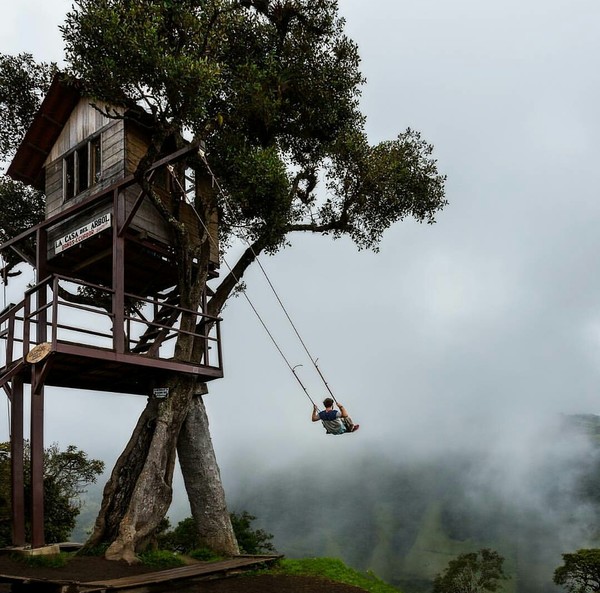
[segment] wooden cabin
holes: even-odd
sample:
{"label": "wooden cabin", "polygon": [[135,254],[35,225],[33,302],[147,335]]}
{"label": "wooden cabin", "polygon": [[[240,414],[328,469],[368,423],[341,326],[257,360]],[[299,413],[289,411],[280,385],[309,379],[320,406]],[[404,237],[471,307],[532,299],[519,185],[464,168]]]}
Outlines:
{"label": "wooden cabin", "polygon": [[[57,222],[48,226],[47,263],[49,271],[72,274],[89,281],[109,285],[112,281],[110,236],[114,221],[114,202],[111,190],[133,175],[148,146],[149,140],[143,117],[125,118],[125,110],[93,102],[56,77],[7,172],[10,176],[46,193],[46,220]],[[152,295],[173,285],[176,280],[172,246],[173,242],[172,230],[148,196],[139,201],[140,189],[137,185],[124,183],[119,189],[119,201],[127,219],[135,209],[126,229],[126,291],[141,295]],[[164,164],[153,173],[157,192],[168,209],[173,212],[177,201],[177,216],[198,240],[206,232],[191,203],[194,193],[210,186],[205,176],[196,173],[192,177],[180,161]],[[211,237],[210,273],[215,274],[219,266],[217,212],[207,224]],[[105,197],[87,205],[89,198],[106,192]],[[175,178],[166,168],[167,164],[173,165]],[[192,197],[181,195],[180,186]],[[58,216],[65,212],[73,212],[70,216]]]}

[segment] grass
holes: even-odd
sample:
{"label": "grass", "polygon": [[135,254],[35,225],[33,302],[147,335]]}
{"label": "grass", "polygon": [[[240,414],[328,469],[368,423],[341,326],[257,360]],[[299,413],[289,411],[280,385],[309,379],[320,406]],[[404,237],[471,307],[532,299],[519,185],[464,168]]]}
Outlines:
{"label": "grass", "polygon": [[160,570],[179,567],[185,565],[185,563],[180,556],[171,551],[159,550],[154,551],[150,551],[139,554],[139,557],[144,565],[152,567]]}
{"label": "grass", "polygon": [[32,568],[61,568],[67,565],[72,556],[72,554],[62,552],[58,554],[44,555],[32,555],[30,556],[18,554],[11,555],[13,559],[24,564]]}
{"label": "grass", "polygon": [[188,555],[192,558],[196,560],[203,561],[218,561],[224,558],[211,550],[207,548],[201,548],[190,551]]}
{"label": "grass", "polygon": [[283,559],[274,567],[267,571],[270,574],[279,574],[305,576],[314,576],[355,586],[371,593],[399,593],[399,590],[383,581],[370,572],[362,573],[346,566],[341,560],[333,558],[317,558],[313,559],[303,559],[299,560]]}
{"label": "grass", "polygon": [[[312,576],[326,579],[355,586],[369,593],[401,593],[398,589],[386,583],[370,572],[362,573],[347,566],[339,559],[331,558],[318,558],[297,560],[284,558],[267,570],[259,571],[252,574],[267,574],[301,576]],[[139,554],[142,563],[160,570],[181,566],[186,564],[179,555],[169,551],[159,550]],[[59,568],[66,565],[73,555],[68,553],[62,553],[53,555],[33,556],[15,556],[15,558],[31,567],[46,567]],[[189,554],[197,559],[216,560],[219,558],[209,558],[204,550],[198,550],[196,554]]]}

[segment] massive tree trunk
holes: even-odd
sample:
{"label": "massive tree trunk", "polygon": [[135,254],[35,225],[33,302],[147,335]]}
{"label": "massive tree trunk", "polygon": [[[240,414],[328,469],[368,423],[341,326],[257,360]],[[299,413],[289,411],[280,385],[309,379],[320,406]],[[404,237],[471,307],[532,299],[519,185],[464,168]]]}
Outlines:
{"label": "massive tree trunk", "polygon": [[92,534],[85,544],[84,549],[90,549],[115,540],[118,534],[121,520],[125,513],[131,499],[132,494],[145,463],[146,453],[149,449],[153,438],[158,408],[158,400],[150,400],[140,416],[128,443],[116,462],[109,479],[104,489],[101,507]]}
{"label": "massive tree trunk", "polygon": [[202,546],[227,555],[238,554],[239,550],[227,508],[220,473],[210,435],[208,418],[202,396],[197,394],[193,399],[180,433],[177,448],[178,455],[192,514]]}
{"label": "massive tree trunk", "polygon": [[160,522],[167,512],[172,500],[172,480],[175,461],[178,452],[193,515],[196,521],[199,535],[205,546],[225,555],[234,555],[240,553],[225,502],[225,496],[209,431],[207,416],[199,389],[194,379],[186,376],[176,376],[169,384],[170,396],[164,400],[150,399],[140,417],[129,442],[118,460],[104,490],[103,501],[93,532],[86,545],[87,549],[106,543],[110,543],[105,555],[108,560],[123,560],[132,563],[137,561],[136,553],[152,539]]}
{"label": "massive tree trunk", "polygon": [[102,507],[92,535],[87,544],[88,548],[103,543],[111,543],[106,552],[107,559],[124,560],[130,563],[136,561],[136,552],[154,535],[159,524],[169,508],[172,498],[172,479],[176,457],[176,445],[180,430],[188,411],[195,388],[195,379],[184,374],[173,377],[166,385],[170,392],[169,397],[159,402],[151,399],[140,417],[131,439],[117,462],[104,492]]}
{"label": "massive tree trunk", "polygon": [[[164,386],[169,388],[169,396],[163,400],[150,399],[140,417],[130,440],[117,462],[104,491],[102,506],[93,532],[86,545],[87,549],[103,544],[109,544],[105,557],[114,560],[125,560],[131,563],[137,560],[136,553],[152,539],[172,500],[172,479],[175,461],[178,453],[192,512],[200,538],[207,547],[226,555],[233,555],[239,552],[227,507],[219,470],[210,435],[207,415],[201,395],[206,393],[206,386],[193,376],[180,374],[172,376]],[[208,311],[209,315],[217,315],[246,268],[253,262],[262,245],[256,244],[245,252],[232,271],[224,279],[209,303]],[[181,334],[176,343],[175,357],[180,360],[200,360],[204,348],[200,341],[191,339],[190,334]],[[184,309],[197,311],[205,279],[196,279],[188,284],[181,299]],[[180,327],[192,333],[195,316],[184,316]]]}
{"label": "massive tree trunk", "polygon": [[130,563],[136,561],[136,551],[140,545],[155,533],[159,523],[168,510],[172,500],[172,479],[176,457],[176,444],[181,426],[187,414],[193,392],[194,380],[186,375],[178,375],[168,385],[171,395],[158,404],[158,413],[154,424],[152,438],[144,462],[133,489],[129,502],[121,519],[117,536],[106,551],[106,558],[118,560],[123,559]]}

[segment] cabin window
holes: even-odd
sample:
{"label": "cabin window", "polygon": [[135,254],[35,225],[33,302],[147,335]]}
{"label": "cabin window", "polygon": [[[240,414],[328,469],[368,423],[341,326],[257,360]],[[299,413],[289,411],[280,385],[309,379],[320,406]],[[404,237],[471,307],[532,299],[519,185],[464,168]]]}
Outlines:
{"label": "cabin window", "polygon": [[154,185],[159,189],[167,191],[171,191],[172,187],[172,180],[171,175],[166,167],[162,167],[156,171],[153,178]]}
{"label": "cabin window", "polygon": [[65,157],[63,161],[64,191],[64,196],[66,200],[70,199],[94,185],[99,181],[101,174],[101,137],[98,136],[90,140],[79,146]]}

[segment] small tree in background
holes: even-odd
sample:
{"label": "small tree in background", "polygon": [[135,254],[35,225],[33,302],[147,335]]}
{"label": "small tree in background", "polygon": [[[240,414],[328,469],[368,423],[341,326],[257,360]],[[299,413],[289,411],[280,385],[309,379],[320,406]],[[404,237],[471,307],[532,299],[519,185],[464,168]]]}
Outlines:
{"label": "small tree in background", "polygon": [[555,569],[553,580],[555,584],[562,586],[571,593],[590,593],[600,591],[600,549],[581,549],[574,553],[563,554],[563,565]]}
{"label": "small tree in background", "polygon": [[268,533],[261,529],[251,529],[251,523],[257,518],[244,510],[239,514],[234,512],[230,514],[231,519],[234,532],[236,536],[241,553],[252,554],[273,553],[277,551],[271,542],[273,535]]}
{"label": "small tree in background", "polygon": [[[54,443],[44,451],[44,496],[46,509],[44,524],[45,539],[49,544],[64,541],[70,537],[80,511],[80,495],[86,491],[87,485],[95,482],[104,469],[104,462],[96,459],[89,459],[87,453],[70,444],[65,451],[61,451],[58,444]],[[11,485],[10,476],[10,442],[0,443],[0,545],[9,545],[11,538],[10,519],[11,515],[10,504],[11,497],[10,492]],[[29,474],[30,453],[28,440],[24,445],[25,459],[25,493],[26,511],[30,508],[31,485],[28,478]],[[26,532],[29,533],[31,519],[26,515]]]}
{"label": "small tree in background", "polygon": [[435,577],[433,585],[433,593],[480,593],[484,591],[495,592],[498,588],[501,580],[507,579],[503,569],[504,558],[495,551],[490,549],[482,549],[477,552],[459,555],[456,559],[449,562],[446,569]]}

